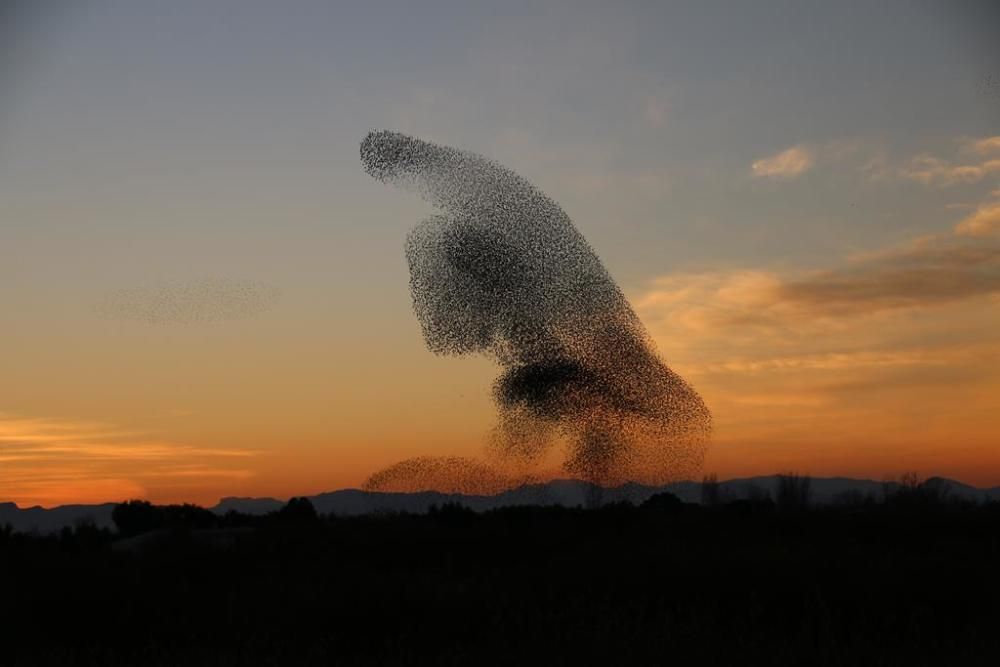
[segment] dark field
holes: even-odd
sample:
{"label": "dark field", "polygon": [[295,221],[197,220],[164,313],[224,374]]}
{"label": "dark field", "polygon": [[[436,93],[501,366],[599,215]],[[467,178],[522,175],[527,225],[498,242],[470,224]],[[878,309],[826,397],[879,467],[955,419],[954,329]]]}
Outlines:
{"label": "dark field", "polygon": [[[520,508],[477,514],[449,505],[424,516],[399,515],[358,518],[314,518],[306,508],[260,518],[232,515],[218,520],[193,508],[177,514],[150,537],[117,544],[118,536],[85,525],[51,538],[0,532],[0,665],[357,665],[361,664],[740,665],[996,665],[1000,654],[1000,504],[866,502],[836,508],[783,510],[769,502],[742,502],[711,508],[667,502],[656,507],[613,506],[596,509]],[[123,532],[142,532],[126,521]]]}

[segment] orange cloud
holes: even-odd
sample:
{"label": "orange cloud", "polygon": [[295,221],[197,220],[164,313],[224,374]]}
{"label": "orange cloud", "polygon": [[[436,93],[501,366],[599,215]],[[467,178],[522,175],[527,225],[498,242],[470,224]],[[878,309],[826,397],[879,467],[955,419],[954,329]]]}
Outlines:
{"label": "orange cloud", "polygon": [[857,257],[837,268],[789,275],[763,270],[745,270],[668,275],[655,279],[650,288],[636,299],[636,306],[656,321],[666,312],[675,323],[695,332],[721,327],[797,327],[818,324],[829,326],[824,320],[902,309],[929,307],[1000,293],[1000,244],[991,242],[973,244],[946,237],[925,237],[904,247],[885,250]]}
{"label": "orange cloud", "polygon": [[918,182],[926,186],[934,185],[944,187],[965,183],[969,184],[978,183],[990,174],[1000,172],[1000,160],[988,160],[978,164],[955,165],[945,160],[926,155],[921,155],[911,159],[900,171],[901,176],[906,179]]}
{"label": "orange cloud", "polygon": [[809,170],[814,164],[814,157],[808,149],[801,145],[797,145],[771,156],[753,162],[751,166],[752,172],[757,176],[777,178],[794,178]]}
{"label": "orange cloud", "polygon": [[[978,158],[975,163],[957,164],[951,161],[926,154],[921,154],[912,158],[897,171],[901,178],[920,183],[926,186],[948,187],[956,185],[978,183],[990,175],[1000,173],[1000,159],[988,159]],[[1000,151],[1000,137],[987,137],[982,139],[962,140],[965,153],[983,156]]]}
{"label": "orange cloud", "polygon": [[816,474],[880,474],[901,472],[894,465],[996,485],[1000,471],[1000,422],[1000,338],[1000,242],[994,239],[938,235],[919,238],[908,244],[856,255],[822,271],[777,271],[764,268],[668,274],[655,279],[633,302],[668,363],[694,384],[713,410],[717,428],[707,467],[724,475],[757,474],[790,467]]}
{"label": "orange cloud", "polygon": [[956,233],[968,236],[987,236],[1000,232],[1000,202],[992,202],[979,207],[970,215],[961,221],[956,227]]}
{"label": "orange cloud", "polygon": [[184,479],[243,479],[252,475],[251,471],[233,463],[246,460],[254,454],[248,450],[195,447],[156,440],[140,433],[96,422],[21,418],[0,413],[0,497],[25,505],[54,505],[66,502],[106,502],[146,496],[184,484]]}
{"label": "orange cloud", "polygon": [[974,152],[982,154],[986,154],[996,152],[1000,152],[1000,136],[993,136],[971,141],[969,145]]}

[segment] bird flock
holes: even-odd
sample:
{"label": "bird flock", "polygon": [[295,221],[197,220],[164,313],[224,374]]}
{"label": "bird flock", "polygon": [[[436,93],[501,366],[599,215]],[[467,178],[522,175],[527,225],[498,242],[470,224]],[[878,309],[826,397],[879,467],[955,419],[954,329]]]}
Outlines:
{"label": "bird flock", "polygon": [[491,390],[499,413],[482,458],[422,457],[406,460],[369,477],[366,489],[392,491],[433,490],[493,493],[526,480],[557,442],[565,448],[564,473],[607,487],[629,481],[660,483],[691,477],[700,470],[711,431],[711,413],[697,392],[663,362],[638,317],[593,250],[562,209],[535,186],[508,169],[485,157],[389,131],[372,131],[361,143],[362,167],[377,180],[415,191],[439,211],[416,225],[407,236],[405,247],[413,306],[429,350],[440,355],[486,354],[502,369]]}

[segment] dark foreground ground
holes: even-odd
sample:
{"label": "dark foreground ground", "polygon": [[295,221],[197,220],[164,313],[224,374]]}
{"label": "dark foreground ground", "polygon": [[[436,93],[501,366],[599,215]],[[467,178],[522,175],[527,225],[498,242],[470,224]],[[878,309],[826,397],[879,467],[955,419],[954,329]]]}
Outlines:
{"label": "dark foreground ground", "polygon": [[1000,504],[908,506],[872,502],[833,509],[784,511],[768,503],[741,503],[709,509],[668,503],[658,508],[607,507],[600,510],[521,508],[476,514],[448,506],[429,515],[314,519],[306,512],[257,519],[233,516],[218,521],[196,515],[153,534],[123,542],[115,535],[86,526],[50,538],[0,532],[0,665],[365,665],[370,664],[505,665],[1000,665]]}

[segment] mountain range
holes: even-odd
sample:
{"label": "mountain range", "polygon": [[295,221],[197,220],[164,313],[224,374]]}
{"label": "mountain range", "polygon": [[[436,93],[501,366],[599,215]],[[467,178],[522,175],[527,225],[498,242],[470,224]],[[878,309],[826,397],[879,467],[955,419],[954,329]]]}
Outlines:
{"label": "mountain range", "polygon": [[[557,505],[570,507],[626,501],[639,504],[658,492],[671,492],[687,503],[701,502],[701,482],[684,481],[657,487],[631,483],[615,488],[601,488],[584,481],[558,479],[543,483],[526,485],[494,495],[468,495],[433,492],[389,493],[347,489],[307,496],[319,514],[350,516],[387,512],[426,513],[433,504],[457,503],[479,512],[504,507],[530,505]],[[115,528],[111,516],[115,503],[88,505],[67,505],[50,508],[34,507],[20,508],[13,502],[0,503],[0,526],[8,524],[20,532],[50,533],[83,521],[93,521],[98,527]],[[899,488],[899,483],[838,477],[810,479],[810,499],[815,504],[829,504],[846,497],[880,497]],[[719,496],[723,501],[776,495],[779,475],[719,481]],[[254,515],[262,515],[280,509],[286,502],[275,498],[253,498],[227,497],[209,509],[219,515],[232,511]],[[975,501],[1000,500],[1000,487],[979,488],[949,479],[934,477],[924,483],[933,484],[948,497]]]}

